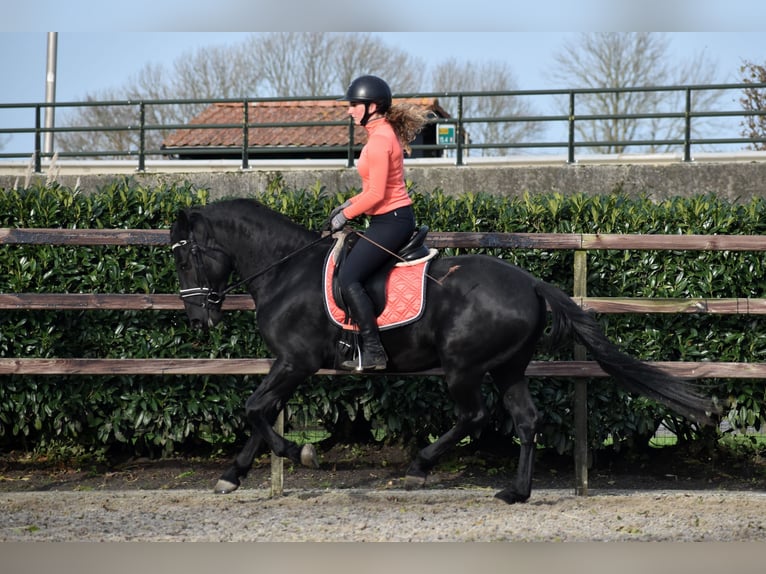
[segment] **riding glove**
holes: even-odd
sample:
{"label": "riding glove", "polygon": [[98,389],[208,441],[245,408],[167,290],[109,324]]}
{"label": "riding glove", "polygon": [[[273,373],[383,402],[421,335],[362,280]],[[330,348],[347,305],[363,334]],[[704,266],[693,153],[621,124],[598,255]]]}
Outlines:
{"label": "riding glove", "polygon": [[350,200],[346,200],[346,201],[332,210],[330,214],[328,219],[331,221],[336,215],[347,207],[351,205],[351,201]]}
{"label": "riding glove", "polygon": [[346,223],[347,219],[344,214],[342,210],[339,210],[338,213],[333,216],[331,220],[330,230],[334,233],[342,229]]}

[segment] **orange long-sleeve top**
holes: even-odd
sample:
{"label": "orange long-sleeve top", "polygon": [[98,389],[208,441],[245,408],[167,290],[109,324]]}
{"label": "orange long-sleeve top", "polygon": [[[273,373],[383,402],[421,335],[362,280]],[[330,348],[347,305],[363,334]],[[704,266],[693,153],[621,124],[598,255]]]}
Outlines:
{"label": "orange long-sleeve top", "polygon": [[361,152],[357,167],[362,180],[362,191],[350,199],[351,204],[342,211],[349,220],[362,214],[373,215],[383,214],[413,203],[406,189],[404,177],[404,159],[402,147],[391,125],[383,118],[370,121],[365,127],[368,135],[368,140]]}

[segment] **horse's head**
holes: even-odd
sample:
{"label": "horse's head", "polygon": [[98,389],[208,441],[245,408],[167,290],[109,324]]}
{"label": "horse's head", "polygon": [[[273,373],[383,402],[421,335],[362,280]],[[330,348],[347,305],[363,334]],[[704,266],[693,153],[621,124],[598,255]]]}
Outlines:
{"label": "horse's head", "polygon": [[221,306],[225,296],[225,289],[232,270],[232,259],[216,242],[211,225],[202,213],[192,208],[180,211],[176,220],[172,227],[170,236],[180,287],[180,295],[183,301],[187,315],[193,327],[207,330],[221,321],[222,317]]}

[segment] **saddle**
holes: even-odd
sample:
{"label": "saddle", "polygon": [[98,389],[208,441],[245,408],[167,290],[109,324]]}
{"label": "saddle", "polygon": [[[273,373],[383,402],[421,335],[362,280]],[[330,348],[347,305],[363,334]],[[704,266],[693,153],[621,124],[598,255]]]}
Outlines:
{"label": "saddle", "polygon": [[[415,265],[419,263],[426,263],[436,254],[436,250],[429,249],[425,243],[428,230],[428,226],[422,226],[413,233],[409,241],[384,265],[378,270],[364,283],[364,287],[372,301],[376,316],[380,316],[386,308],[388,301],[388,292],[392,271],[397,266]],[[336,245],[328,255],[327,266],[332,265],[332,270],[326,269],[325,273],[332,273],[331,286],[331,293],[334,304],[348,316],[348,310],[343,300],[338,277],[338,273],[345,261],[346,257],[357,241],[363,240],[356,231],[342,236],[337,240]],[[332,302],[328,301],[328,307]]]}

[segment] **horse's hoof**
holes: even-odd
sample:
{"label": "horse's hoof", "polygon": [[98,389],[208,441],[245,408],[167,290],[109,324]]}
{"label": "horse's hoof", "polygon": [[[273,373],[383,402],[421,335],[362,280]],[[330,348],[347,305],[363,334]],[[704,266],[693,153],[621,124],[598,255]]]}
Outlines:
{"label": "horse's hoof", "polygon": [[214,491],[217,494],[228,494],[238,489],[239,485],[223,479],[219,479],[215,486]]}
{"label": "horse's hoof", "polygon": [[316,450],[312,443],[308,443],[303,445],[301,452],[300,460],[302,465],[313,468],[318,469],[319,467]]}
{"label": "horse's hoof", "polygon": [[529,494],[525,495],[518,493],[515,489],[511,488],[507,488],[495,494],[495,498],[497,498],[509,504],[522,503],[526,502],[529,498]]}
{"label": "horse's hoof", "polygon": [[426,476],[406,475],[404,480],[404,484],[405,490],[413,490],[423,488],[426,482]]}

